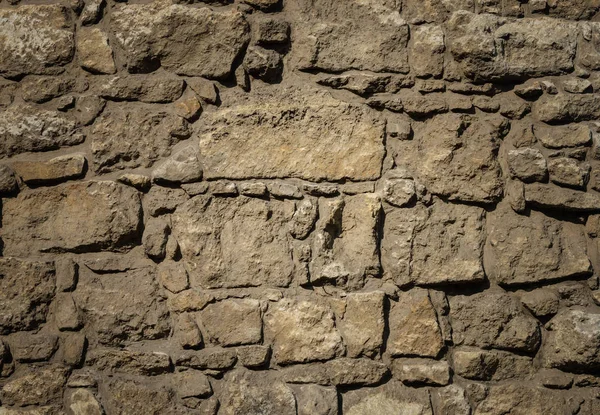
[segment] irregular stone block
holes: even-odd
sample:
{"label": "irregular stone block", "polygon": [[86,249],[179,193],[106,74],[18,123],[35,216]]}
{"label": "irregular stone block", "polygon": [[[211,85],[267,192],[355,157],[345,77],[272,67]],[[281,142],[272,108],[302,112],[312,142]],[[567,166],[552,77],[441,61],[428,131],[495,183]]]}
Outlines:
{"label": "irregular stone block", "polygon": [[557,313],[559,308],[559,295],[551,289],[540,288],[529,292],[519,293],[522,302],[528,310],[530,310],[536,317],[545,317],[553,315]]}
{"label": "irregular stone block", "polygon": [[203,336],[195,320],[191,314],[187,313],[182,313],[177,318],[174,329],[174,336],[183,349],[193,349],[200,348],[203,344]]}
{"label": "irregular stone block", "polygon": [[131,246],[138,236],[141,216],[141,206],[138,192],[133,189],[114,182],[106,181],[88,181],[21,192],[17,198],[6,200],[3,211],[4,221],[3,237],[5,244],[4,255],[20,255],[37,251],[42,252],[71,252],[117,250]]}
{"label": "irregular stone block", "polygon": [[104,412],[101,405],[94,396],[92,392],[87,389],[78,388],[67,394],[66,400],[66,404],[71,410],[75,414],[98,415],[102,415]]}
{"label": "irregular stone block", "polygon": [[439,77],[443,73],[445,45],[444,33],[441,27],[436,25],[430,25],[428,26],[417,26],[412,34],[413,40],[411,48],[411,65],[416,76],[425,77]]}
{"label": "irregular stone block", "polygon": [[381,172],[383,156],[384,122],[374,111],[364,107],[339,101],[326,92],[312,89],[299,89],[288,87],[274,91],[268,88],[254,90],[252,94],[242,97],[222,97],[223,101],[233,103],[210,114],[205,114],[200,139],[200,150],[204,161],[206,178],[246,179],[251,178],[280,178],[295,177],[312,181],[349,179],[356,180],[369,180],[378,178]]}
{"label": "irregular stone block", "polygon": [[77,289],[72,295],[85,317],[86,325],[94,335],[94,340],[106,345],[120,345],[125,342],[163,338],[169,335],[170,330],[168,313],[165,300],[159,294],[159,289],[151,268],[145,267],[133,269],[124,274],[120,273],[115,274],[107,273],[98,278],[96,274],[85,268],[80,269],[80,277]]}
{"label": "irregular stone block", "polygon": [[388,318],[389,332],[386,349],[393,356],[410,356],[437,357],[444,345],[441,330],[438,323],[436,312],[431,302],[427,290],[416,288],[401,293],[397,301],[392,302]]}
{"label": "irregular stone block", "polygon": [[13,162],[12,166],[15,171],[22,179],[25,183],[35,185],[46,184],[50,184],[80,177],[83,175],[86,167],[86,158],[81,154],[75,154],[56,157],[44,162],[26,161],[21,161]]}
{"label": "irregular stone block", "polygon": [[503,182],[497,156],[500,141],[505,134],[507,125],[505,120],[494,116],[479,116],[475,118],[457,114],[444,114],[433,118],[414,126],[414,141],[395,157],[397,165],[409,167],[415,179],[423,184],[432,193],[453,200],[469,202],[489,203],[498,199],[502,193]]}
{"label": "irregular stone block", "polygon": [[155,75],[129,75],[127,76],[117,76],[104,78],[102,83],[99,86],[99,93],[102,97],[111,99],[122,100],[140,101],[148,103],[164,103],[173,102],[183,95],[184,83],[182,79],[173,76]]}
{"label": "irregular stone block", "polygon": [[575,24],[568,22],[547,18],[510,20],[501,18],[488,14],[475,14],[464,10],[454,13],[448,23],[448,35],[451,45],[450,50],[453,56],[459,63],[461,69],[469,78],[480,81],[521,79],[529,77],[537,77],[549,75],[558,75],[569,72],[573,69],[573,64],[576,48],[577,30]]}
{"label": "irregular stone block", "polygon": [[411,210],[391,209],[386,213],[381,252],[382,264],[385,271],[401,286],[412,284],[423,285],[452,284],[482,281],[485,277],[483,270],[482,258],[484,241],[483,229],[484,209],[471,206],[445,203],[438,199],[431,207],[417,206]]}
{"label": "irregular stone block", "polygon": [[572,158],[564,157],[560,157],[549,160],[548,166],[551,181],[557,184],[581,189],[584,188],[588,180],[591,168],[589,164],[581,164]]}
{"label": "irregular stone block", "polygon": [[460,348],[453,351],[453,368],[456,374],[468,379],[484,381],[499,381],[516,378],[526,378],[534,372],[533,361],[530,357],[517,355],[503,351],[466,348]]}
{"label": "irregular stone block", "polygon": [[469,415],[472,413],[471,408],[464,389],[457,385],[453,384],[442,388],[437,388],[431,392],[431,399],[435,414],[462,415]]}
{"label": "irregular stone block", "polygon": [[100,371],[121,372],[137,375],[149,376],[156,375],[168,372],[172,366],[168,354],[157,352],[152,353],[146,352],[138,352],[125,349],[94,349],[87,354],[86,361],[86,365],[91,366]]}
{"label": "irregular stone block", "polygon": [[296,415],[296,401],[293,392],[286,384],[271,376],[266,376],[263,374],[246,371],[234,371],[225,378],[226,382],[224,389],[220,395],[220,406],[219,413],[225,415],[250,414],[275,415]]}
{"label": "irregular stone block", "polygon": [[155,182],[162,183],[188,183],[198,181],[202,178],[203,170],[202,165],[198,157],[198,150],[190,146],[178,151],[169,158],[156,167],[152,173],[152,177]]}
{"label": "irregular stone block", "polygon": [[372,388],[365,388],[349,391],[342,395],[343,414],[348,415],[381,414],[392,414],[400,408],[408,414],[429,415],[433,415],[428,391],[424,388],[420,389],[414,389],[403,386],[400,382],[390,381],[383,385]]}
{"label": "irregular stone block", "polygon": [[333,387],[326,387],[307,384],[309,385],[295,385],[291,386],[292,389],[296,398],[297,406],[297,415],[338,415],[338,397],[336,389]]}
{"label": "irregular stone block", "polygon": [[178,372],[173,375],[174,379],[174,383],[177,393],[180,398],[197,397],[207,397],[212,395],[212,388],[208,378],[205,374],[200,371],[194,370],[187,370],[182,372]]}
{"label": "irregular stone block", "polygon": [[381,203],[378,195],[371,194],[321,201],[319,215],[321,219],[317,222],[312,251],[313,259],[310,263],[310,282],[315,285],[331,284],[339,286],[345,286],[349,290],[356,290],[362,288],[368,277],[376,277],[380,275],[378,236],[379,228]]}
{"label": "irregular stone block", "polygon": [[[409,35],[409,26],[401,17],[398,9],[391,4],[369,1],[358,3],[344,4],[331,0],[308,1],[304,0],[295,2],[289,7],[297,10],[299,24],[295,26],[295,59],[299,68],[305,70],[320,70],[326,72],[339,72],[353,69],[377,72],[396,72],[407,73],[409,69],[407,48]],[[362,41],[366,36],[371,40],[367,43]]]}
{"label": "irregular stone block", "polygon": [[23,370],[18,372],[5,384],[0,392],[0,398],[2,401],[3,405],[14,405],[18,406],[37,405],[42,405],[54,403],[58,403],[62,401],[63,389],[68,377],[69,371],[66,367],[59,365],[52,364],[34,368],[22,368]]}
{"label": "irregular stone block", "polygon": [[302,363],[318,360],[328,360],[340,355],[343,350],[342,338],[335,327],[334,315],[329,307],[320,303],[311,300],[301,299],[296,300],[284,299],[276,303],[271,304],[264,318],[265,330],[265,339],[272,340],[273,348],[273,359],[279,364]]}
{"label": "irregular stone block", "polygon": [[563,309],[549,323],[549,334],[542,350],[545,366],[552,367],[571,372],[578,372],[595,373],[600,367],[600,313],[575,309]]}
{"label": "irregular stone block", "polygon": [[300,365],[292,366],[285,370],[283,376],[285,381],[289,383],[313,383],[324,385],[349,386],[371,385],[381,382],[383,378],[390,374],[387,367],[384,363],[371,360],[372,359],[359,359],[339,358],[323,363],[316,363],[305,365]]}
{"label": "irregular stone block", "polygon": [[396,378],[408,385],[428,385],[443,386],[448,384],[450,380],[450,369],[448,363],[444,361],[439,361],[428,359],[395,359],[393,362],[393,373]]}
{"label": "irregular stone block", "polygon": [[262,324],[260,306],[259,301],[250,299],[243,299],[239,300],[224,300],[213,304],[209,304],[200,314],[201,321],[206,334],[211,341],[219,345],[226,346],[232,346],[257,343],[261,341],[262,337]]}
{"label": "irregular stone block", "polygon": [[75,86],[75,79],[70,77],[42,76],[26,76],[21,82],[21,95],[24,101],[39,103],[43,103],[64,95],[72,91]]}
{"label": "irregular stone block", "polygon": [[159,383],[144,382],[136,379],[126,379],[115,377],[107,380],[101,387],[101,392],[106,413],[123,415],[128,414],[151,414],[170,413],[177,414],[184,413],[182,408],[178,408],[178,405],[174,402],[175,398],[175,394],[172,388],[163,384]]}
{"label": "irregular stone block", "polygon": [[588,193],[580,191],[540,184],[536,183],[525,186],[525,200],[531,206],[542,209],[554,209],[586,213],[595,213],[600,212],[600,196],[596,193]]}
{"label": "irregular stone block", "polygon": [[600,112],[600,101],[596,94],[560,94],[556,95],[544,94],[540,99],[535,102],[532,113],[536,118],[544,122],[553,124],[560,123],[585,121],[598,119]]}
{"label": "irregular stone block", "polygon": [[454,344],[459,345],[475,346],[485,348],[494,347],[500,349],[530,353],[536,352],[541,342],[541,336],[539,324],[534,318],[523,310],[518,300],[503,291],[498,289],[470,295],[459,295],[450,297],[450,316],[452,323]]}
{"label": "irregular stone block", "polygon": [[370,357],[376,356],[380,354],[383,341],[383,335],[385,326],[384,309],[384,304],[385,296],[383,292],[376,291],[368,293],[355,293],[349,294],[346,300],[346,307],[343,320],[338,323],[339,328],[347,348],[347,355],[350,357],[358,357],[362,355]]}
{"label": "irregular stone block", "polygon": [[182,118],[163,111],[157,111],[145,106],[129,106],[122,108],[115,104],[103,112],[94,124],[91,134],[91,145],[94,169],[98,173],[105,173],[117,170],[140,167],[150,167],[158,158],[170,155],[172,146],[181,140],[189,137],[190,133],[187,122]]}
{"label": "irregular stone block", "polygon": [[149,72],[160,66],[179,75],[194,76],[223,79],[231,73],[233,63],[249,41],[249,26],[241,12],[235,10],[213,11],[207,7],[197,8],[157,1],[149,5],[125,5],[116,9],[111,17],[111,25],[118,44],[124,51],[129,72]]}
{"label": "irregular stone block", "polygon": [[58,337],[54,335],[32,334],[24,332],[19,332],[10,337],[10,349],[12,357],[19,362],[32,362],[49,360],[57,349],[58,341]]}
{"label": "irregular stone block", "polygon": [[540,124],[534,126],[534,136],[547,148],[556,149],[583,146],[589,145],[592,141],[592,135],[589,126],[584,125],[551,126]]}
{"label": "irregular stone block", "polygon": [[55,295],[55,274],[54,265],[49,262],[37,262],[21,260],[15,258],[5,257],[0,259],[0,334],[6,334],[22,330],[32,330],[45,321],[48,311],[48,305]]}
{"label": "irregular stone block", "polygon": [[219,198],[208,196],[196,196],[178,207],[172,218],[172,232],[179,244],[184,261],[189,272],[190,286],[198,288],[261,286],[286,287],[291,281],[294,268],[290,248],[287,241],[287,225],[293,214],[293,202],[277,201],[268,201],[250,198]]}
{"label": "irregular stone block", "polygon": [[10,156],[26,152],[32,152],[54,150],[61,147],[79,144],[84,141],[84,136],[77,133],[75,121],[70,119],[62,113],[54,111],[36,109],[30,106],[20,105],[13,105],[0,113],[0,156]]}
{"label": "irregular stone block", "polygon": [[176,365],[205,370],[207,369],[220,370],[228,369],[234,366],[237,360],[237,356],[235,350],[231,349],[215,348],[208,348],[197,351],[184,353],[177,357]]}
{"label": "irregular stone block", "polygon": [[267,364],[269,360],[271,351],[270,346],[254,345],[248,346],[243,346],[236,349],[238,360],[243,366],[250,368],[255,368],[263,366]]}
{"label": "irregular stone block", "polygon": [[104,32],[97,28],[87,28],[83,27],[79,29],[77,37],[77,50],[79,63],[82,68],[94,74],[114,74],[116,70],[112,49],[109,44],[107,36]]}
{"label": "irregular stone block", "polygon": [[548,174],[548,168],[546,160],[541,152],[534,148],[520,148],[513,150],[509,150],[507,154],[508,156],[508,163],[512,176],[517,178],[524,182],[528,182],[545,181]]}
{"label": "irregular stone block", "polygon": [[58,293],[54,305],[54,319],[59,330],[75,330],[81,327],[82,322],[79,311],[70,293]]}
{"label": "irregular stone block", "polygon": [[0,167],[0,195],[5,195],[13,193],[17,191],[18,187],[18,183],[13,170],[4,164],[3,163]]}
{"label": "irregular stone block", "polygon": [[[489,213],[487,219],[488,236],[484,251],[484,267],[489,278],[501,285],[515,285],[548,281],[589,274],[591,270],[590,263],[586,253],[586,245],[583,226],[567,222],[562,222],[538,212],[532,211],[529,216],[518,215],[506,207],[499,207],[494,211]],[[553,192],[551,197],[555,200],[559,195]]]}
{"label": "irregular stone block", "polygon": [[74,49],[74,26],[69,21],[68,9],[64,6],[59,4],[51,4],[47,5],[27,5],[14,8],[5,8],[0,11],[0,74],[11,77],[27,74],[55,74],[62,71],[62,67],[72,60]]}

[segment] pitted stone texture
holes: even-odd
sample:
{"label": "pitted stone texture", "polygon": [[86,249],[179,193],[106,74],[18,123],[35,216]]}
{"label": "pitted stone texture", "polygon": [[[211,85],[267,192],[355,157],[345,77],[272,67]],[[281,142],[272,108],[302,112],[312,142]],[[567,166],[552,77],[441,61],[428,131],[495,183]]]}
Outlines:
{"label": "pitted stone texture", "polygon": [[0,156],[10,156],[26,152],[33,152],[53,150],[66,146],[72,146],[83,142],[84,136],[77,133],[76,122],[61,112],[37,109],[27,105],[13,105],[0,113]]}
{"label": "pitted stone texture", "polygon": [[79,252],[86,251],[119,250],[129,246],[137,239],[141,216],[141,205],[138,192],[132,188],[114,182],[104,181],[89,181],[22,192],[14,199],[7,200],[3,210],[4,222],[3,237],[5,244],[4,255],[23,255],[35,252]]}
{"label": "pitted stone texture", "polygon": [[224,346],[230,346],[259,343],[262,338],[262,322],[261,317],[260,304],[257,300],[245,299],[239,300],[224,300],[213,304],[209,304],[200,314],[203,327],[208,338],[215,343]]}
{"label": "pitted stone texture", "polygon": [[413,389],[403,386],[400,382],[390,381],[384,385],[372,388],[364,388],[347,392],[343,394],[342,398],[343,406],[343,413],[347,415],[386,414],[392,414],[396,412],[400,409],[406,414],[415,415],[433,415],[430,401],[429,392],[425,389]]}
{"label": "pitted stone texture", "polygon": [[506,131],[506,121],[499,117],[487,116],[472,117],[456,114],[443,114],[432,118],[422,123],[413,123],[414,135],[415,139],[395,156],[397,165],[411,167],[411,173],[432,193],[453,200],[468,202],[490,203],[498,199],[502,194],[503,183],[497,156],[500,141]]}
{"label": "pitted stone texture", "polygon": [[313,259],[310,264],[310,279],[312,284],[317,285],[331,284],[345,287],[349,290],[361,289],[368,277],[380,276],[379,249],[378,243],[381,203],[378,196],[373,193],[340,199],[327,200],[321,199],[319,209],[319,220],[316,227],[312,250]]}
{"label": "pitted stone texture", "polygon": [[347,355],[350,357],[358,357],[362,355],[372,357],[380,354],[382,345],[385,326],[384,307],[385,296],[383,292],[376,291],[368,293],[357,293],[349,294],[346,300],[346,306],[343,319],[338,325],[347,348]]}
{"label": "pitted stone texture", "polygon": [[560,311],[549,323],[549,334],[542,350],[546,366],[555,367],[567,371],[594,373],[600,368],[600,313],[576,309]]}
{"label": "pitted stone texture", "polygon": [[293,300],[285,299],[271,305],[265,316],[265,338],[273,341],[273,359],[279,364],[302,363],[320,360],[327,360],[341,355],[344,349],[341,336],[335,326],[335,321],[333,313],[327,305],[312,300],[304,299]]}
{"label": "pitted stone texture", "polygon": [[203,126],[200,132],[200,148],[205,164],[205,177],[210,178],[227,178],[231,179],[295,177],[313,181],[349,179],[356,180],[370,180],[380,177],[384,152],[384,122],[373,110],[360,106],[339,101],[326,92],[314,89],[309,89],[262,87],[243,97],[223,96],[223,101],[232,103],[204,116]]}
{"label": "pitted stone texture", "polygon": [[181,415],[187,413],[174,403],[175,394],[172,388],[164,385],[163,383],[147,382],[135,379],[115,378],[109,378],[109,380],[101,385],[101,393],[104,398],[103,402],[106,413],[118,415],[141,414],[156,414],[167,413],[175,415]]}
{"label": "pitted stone texture", "polygon": [[408,356],[437,357],[443,348],[444,344],[435,309],[431,301],[427,289],[414,288],[406,292],[401,293],[397,301],[392,302],[388,318],[389,334],[386,349],[394,356]]}
{"label": "pitted stone texture", "polygon": [[412,284],[424,285],[451,284],[482,281],[485,277],[482,262],[484,239],[483,229],[484,209],[471,206],[445,203],[439,199],[430,207],[419,205],[410,210],[392,209],[386,212],[382,246],[382,264],[388,275],[400,286]]}
{"label": "pitted stone texture", "polygon": [[573,69],[573,63],[576,49],[577,29],[575,24],[568,22],[547,18],[510,20],[501,18],[488,14],[474,14],[463,10],[453,14],[447,25],[449,30],[447,34],[450,40],[450,50],[465,75],[472,79],[479,81],[519,79],[549,75],[558,75],[569,72]]}
{"label": "pitted stone texture", "polygon": [[91,366],[100,371],[122,372],[137,375],[144,375],[148,376],[166,373],[170,368],[170,360],[168,355],[164,353],[159,353],[137,352],[124,349],[94,349],[87,354],[86,359],[86,365]]}
{"label": "pitted stone texture", "polygon": [[95,274],[83,266],[80,271],[78,286],[73,295],[74,299],[85,317],[87,327],[92,329],[90,336],[91,340],[108,345],[120,345],[126,342],[167,337],[170,331],[169,318],[165,299],[160,297],[158,285],[150,265],[146,264],[148,266],[131,270],[124,273],[106,273],[101,275]]}
{"label": "pitted stone texture", "polygon": [[544,122],[554,124],[592,120],[597,119],[600,114],[600,101],[597,94],[569,94],[561,93],[557,95],[544,94],[533,106],[532,113],[534,117]]}
{"label": "pitted stone texture", "polygon": [[91,145],[94,170],[98,173],[105,173],[117,170],[140,167],[150,167],[158,158],[170,155],[172,146],[181,140],[189,137],[190,133],[187,122],[182,118],[167,112],[141,105],[137,106],[131,104],[125,108],[119,105],[109,106],[96,121],[91,132]]}
{"label": "pitted stone texture", "polygon": [[475,294],[452,296],[449,301],[454,343],[458,345],[475,346],[486,348],[494,347],[500,349],[530,353],[536,352],[540,344],[541,336],[539,325],[535,319],[524,310],[517,299],[499,289]]}
{"label": "pitted stone texture", "polygon": [[104,32],[97,28],[81,28],[78,33],[77,46],[79,64],[84,69],[92,73],[99,74],[112,74],[116,72],[116,67],[114,62],[112,49],[109,45],[107,36]]}
{"label": "pitted stone texture", "polygon": [[[408,24],[400,16],[399,11],[391,1],[383,2],[370,0],[350,3],[341,3],[334,0],[326,0],[310,1],[305,0],[291,3],[289,8],[295,8],[299,14],[298,24],[295,28],[295,58],[298,68],[308,70],[321,70],[327,72],[338,72],[354,69],[378,72],[400,72],[405,73],[409,71],[407,46],[409,35]],[[369,37],[369,42],[362,42],[365,37]]]}
{"label": "pitted stone texture", "polygon": [[296,415],[296,400],[290,387],[276,378],[267,376],[263,374],[244,371],[234,371],[226,378],[228,382],[225,388],[221,391],[220,398],[220,407],[219,414],[228,415],[236,415],[240,414],[255,415]]}
{"label": "pitted stone texture", "polygon": [[26,261],[14,258],[6,257],[0,259],[0,334],[5,334],[21,330],[30,330],[45,322],[48,309],[48,305],[54,296],[55,290],[55,275],[54,264],[47,262],[40,262]]}
{"label": "pitted stone texture", "polygon": [[115,10],[112,15],[112,28],[117,42],[124,52],[129,72],[149,72],[160,66],[179,75],[194,76],[202,76],[210,78],[225,78],[231,73],[233,63],[249,41],[249,26],[242,14],[236,10],[214,11],[206,7],[192,8],[163,1],[156,1],[150,5],[144,4],[123,5]]}
{"label": "pitted stone texture", "polygon": [[66,367],[52,364],[35,368],[22,368],[23,370],[16,373],[2,388],[0,392],[0,398],[4,405],[14,405],[19,406],[36,405],[55,404],[60,402],[62,398],[63,389],[70,371]]}
{"label": "pitted stone texture", "polygon": [[172,218],[172,231],[179,244],[183,258],[188,268],[191,286],[198,288],[265,286],[285,287],[290,284],[294,269],[286,224],[290,221],[294,210],[294,202],[282,201],[268,201],[250,198],[219,198],[201,195],[191,199],[178,207]]}
{"label": "pitted stone texture", "polygon": [[501,285],[514,285],[549,281],[576,276],[585,275],[591,272],[591,265],[586,253],[586,244],[583,226],[568,222],[562,222],[538,212],[531,211],[529,216],[518,215],[506,206],[499,206],[496,210],[488,214],[486,227],[488,231],[484,260],[486,272],[489,278]]}
{"label": "pitted stone texture", "polygon": [[3,8],[0,12],[0,74],[13,77],[25,74],[55,74],[62,71],[61,67],[68,63],[72,58],[74,50],[74,26],[69,21],[69,12],[65,6],[58,4],[49,5],[27,5],[14,8]]}

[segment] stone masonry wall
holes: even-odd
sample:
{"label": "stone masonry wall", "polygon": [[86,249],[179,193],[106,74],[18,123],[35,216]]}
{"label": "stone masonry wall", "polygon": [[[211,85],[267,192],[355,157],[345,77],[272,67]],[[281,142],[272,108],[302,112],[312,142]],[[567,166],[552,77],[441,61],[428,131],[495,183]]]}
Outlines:
{"label": "stone masonry wall", "polygon": [[600,233],[600,0],[131,0],[0,0],[0,415],[181,415],[600,415]]}

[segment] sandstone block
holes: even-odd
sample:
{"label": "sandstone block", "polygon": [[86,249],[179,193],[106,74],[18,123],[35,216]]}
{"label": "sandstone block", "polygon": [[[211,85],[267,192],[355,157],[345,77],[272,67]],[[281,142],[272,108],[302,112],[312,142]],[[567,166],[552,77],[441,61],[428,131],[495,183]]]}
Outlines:
{"label": "sandstone block", "polygon": [[343,338],[347,348],[347,355],[350,357],[358,357],[362,355],[370,357],[376,356],[380,354],[383,341],[383,335],[385,326],[384,309],[385,294],[382,292],[377,291],[368,293],[357,293],[349,294],[346,300],[346,307],[343,320],[338,323]]}
{"label": "sandstone block", "polygon": [[393,362],[393,375],[399,380],[408,385],[438,385],[443,386],[448,384],[450,380],[450,369],[448,363],[444,361],[439,361],[428,359],[395,359]]}
{"label": "sandstone block", "polygon": [[84,173],[86,166],[86,160],[84,156],[80,154],[69,155],[56,157],[44,162],[26,161],[12,162],[12,166],[17,175],[19,175],[25,183],[34,185],[45,184],[50,184],[67,180],[81,177]]}
{"label": "sandstone block", "polygon": [[9,257],[5,257],[0,259],[0,301],[0,334],[6,334],[21,330],[30,330],[45,322],[48,311],[48,305],[55,295],[55,274],[54,265],[49,262],[40,262],[26,261]]}
{"label": "sandstone block", "polygon": [[63,366],[53,364],[31,369],[22,368],[24,369],[17,373],[5,384],[0,392],[0,397],[4,405],[14,405],[18,406],[35,405],[43,405],[53,403],[57,403],[62,400],[63,388],[67,380],[69,370]]}
{"label": "sandstone block", "polygon": [[543,155],[539,150],[532,148],[521,148],[508,151],[508,161],[511,174],[515,177],[525,182],[543,181],[547,178],[548,172],[548,166],[546,160]]}
{"label": "sandstone block", "polygon": [[[257,90],[245,97],[231,98],[233,103],[205,116],[200,138],[200,151],[205,161],[205,177],[234,179],[295,177],[312,181],[349,179],[356,180],[371,180],[379,177],[383,158],[384,123],[374,111],[357,105],[344,103],[332,97],[329,93],[314,89],[302,90],[289,87],[275,92],[268,88]],[[222,97],[223,101],[231,102],[227,97]],[[296,114],[290,118],[283,114]]]}
{"label": "sandstone block", "polygon": [[87,354],[86,361],[86,365],[91,366],[100,371],[121,372],[137,375],[141,375],[150,376],[165,373],[170,370],[171,364],[168,354],[157,352],[152,353],[148,352],[138,352],[125,349],[94,349]]}
{"label": "sandstone block", "polygon": [[418,26],[412,34],[413,38],[410,57],[412,68],[416,76],[427,77],[439,77],[443,73],[445,45],[444,33],[441,27],[436,25],[430,25],[428,26]]}
{"label": "sandstone block", "polygon": [[451,284],[482,281],[485,277],[483,270],[482,258],[484,241],[483,230],[484,211],[480,208],[471,206],[445,203],[437,199],[431,207],[417,206],[411,210],[393,209],[386,212],[382,245],[382,264],[386,273],[402,286],[410,284],[425,285]]}
{"label": "sandstone block", "polygon": [[342,338],[335,327],[334,315],[328,306],[309,300],[296,300],[284,299],[271,305],[264,318],[265,330],[265,338],[273,341],[273,359],[279,364],[302,363],[318,360],[327,360],[340,355],[343,350]]}
{"label": "sandstone block", "polygon": [[200,371],[194,370],[187,370],[182,372],[178,372],[173,375],[174,379],[174,383],[177,393],[180,398],[197,397],[207,397],[212,395],[212,388],[208,378],[205,374]]}
{"label": "sandstone block", "polygon": [[78,31],[77,46],[77,50],[79,63],[82,68],[94,74],[114,74],[116,70],[112,49],[108,42],[108,38],[104,32],[97,28],[87,28],[83,27]]}
{"label": "sandstone block", "polygon": [[202,325],[206,331],[205,333],[212,342],[224,346],[232,346],[257,343],[261,341],[262,337],[262,324],[260,306],[259,300],[242,299],[240,300],[224,300],[213,304],[209,304],[200,314]]}
{"label": "sandstone block", "polygon": [[122,100],[140,101],[148,103],[166,103],[175,101],[182,95],[184,86],[183,80],[173,76],[155,75],[130,75],[126,76],[116,76],[103,78],[103,82],[99,85],[99,93],[102,97],[111,99]]}
{"label": "sandstone block", "polygon": [[88,181],[47,188],[38,189],[20,193],[17,198],[8,200],[4,205],[3,215],[5,220],[3,236],[5,244],[5,254],[21,254],[34,251],[47,252],[118,250],[130,246],[137,236],[140,223],[141,206],[138,193],[134,189],[109,181]]}
{"label": "sandstone block", "polygon": [[400,382],[390,381],[387,384],[373,388],[364,388],[344,393],[342,398],[344,414],[349,415],[377,414],[392,413],[401,407],[406,413],[424,415],[433,415],[428,391],[424,389],[413,389],[403,386]]}
{"label": "sandstone block", "polygon": [[289,285],[294,267],[287,239],[287,225],[293,214],[293,203],[273,200],[269,201],[251,198],[219,198],[208,196],[197,196],[179,206],[172,218],[172,232],[179,244],[184,261],[189,272],[190,286],[198,288],[236,287],[265,285],[283,287]]}
{"label": "sandstone block", "polygon": [[54,335],[32,334],[24,332],[19,332],[10,337],[10,349],[12,357],[19,362],[27,362],[46,361],[50,359],[56,350],[58,345],[58,338]]}
{"label": "sandstone block", "polygon": [[66,7],[59,4],[49,4],[47,5],[28,5],[2,9],[0,13],[0,63],[0,74],[12,77],[27,74],[55,74],[61,71],[61,67],[70,62],[74,51],[74,29],[73,24],[69,22],[69,15]]}

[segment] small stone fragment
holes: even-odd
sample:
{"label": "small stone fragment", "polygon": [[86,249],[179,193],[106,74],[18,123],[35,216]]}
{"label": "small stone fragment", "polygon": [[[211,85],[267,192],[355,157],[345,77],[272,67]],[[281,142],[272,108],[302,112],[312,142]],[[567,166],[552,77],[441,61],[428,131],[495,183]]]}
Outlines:
{"label": "small stone fragment", "polygon": [[0,164],[0,195],[7,195],[15,192],[18,188],[17,180],[16,180],[14,172],[11,168],[4,164]]}
{"label": "small stone fragment", "polygon": [[149,189],[151,185],[151,181],[149,177],[141,174],[126,173],[120,176],[117,180],[122,183],[133,187],[141,191],[145,192]]}
{"label": "small stone fragment", "polygon": [[318,213],[318,205],[316,200],[308,198],[296,203],[296,209],[294,213],[290,227],[290,232],[293,237],[301,240],[306,238],[313,229],[317,219]]}
{"label": "small stone fragment", "polygon": [[591,132],[588,126],[584,125],[554,126],[545,126],[540,124],[534,126],[534,133],[536,138],[547,148],[562,148],[569,147],[586,146],[591,143]]}
{"label": "small stone fragment", "polygon": [[258,182],[244,182],[239,185],[240,194],[251,197],[262,197],[266,195],[267,191],[267,187],[264,183]]}
{"label": "small stone fragment", "polygon": [[105,0],[87,0],[83,9],[80,16],[81,23],[84,25],[89,25],[97,23],[101,17],[103,9],[105,5]]}
{"label": "small stone fragment", "polygon": [[238,360],[242,365],[248,368],[257,368],[265,365],[269,360],[271,350],[269,346],[257,345],[251,345],[247,346],[241,346],[236,349]]}
{"label": "small stone fragment", "polygon": [[288,42],[290,31],[290,26],[288,22],[270,17],[260,17],[252,24],[252,37],[257,44],[280,44]]}
{"label": "small stone fragment", "polygon": [[66,403],[74,415],[104,415],[104,410],[100,404],[94,396],[92,392],[87,389],[79,388],[67,394]]}
{"label": "small stone fragment", "polygon": [[520,295],[521,300],[525,306],[537,317],[545,317],[553,315],[557,313],[559,308],[559,297],[557,293],[549,289],[540,288],[529,292],[525,292]]}
{"label": "small stone fragment", "polygon": [[217,196],[238,196],[238,190],[236,185],[234,182],[224,181],[218,181],[214,182],[210,182],[209,189],[211,193]]}
{"label": "small stone fragment", "polygon": [[415,188],[415,182],[411,179],[389,177],[385,181],[383,191],[384,200],[390,204],[397,207],[404,207],[415,201],[416,197]]}
{"label": "small stone fragment", "polygon": [[86,336],[81,332],[76,332],[72,333],[69,333],[61,339],[61,345],[59,352],[63,363],[71,367],[80,367],[83,362],[88,344]]}
{"label": "small stone fragment", "polygon": [[187,85],[196,93],[199,98],[208,103],[214,105],[219,102],[219,97],[218,90],[214,82],[201,78],[187,78],[186,81]]}
{"label": "small stone fragment", "polygon": [[32,334],[25,332],[20,332],[10,337],[10,349],[12,357],[19,362],[29,362],[46,361],[50,359],[56,350],[58,345],[58,338],[54,335]]}
{"label": "small stone fragment", "polygon": [[21,83],[21,92],[23,100],[38,103],[43,103],[64,95],[74,90],[75,82],[73,78],[66,77],[44,76],[27,76]]}
{"label": "small stone fragment", "polygon": [[299,188],[295,185],[287,183],[281,182],[271,182],[268,187],[269,191],[272,195],[280,198],[301,199],[303,196]]}
{"label": "small stone fragment", "polygon": [[246,52],[243,63],[245,69],[249,75],[267,82],[275,82],[280,79],[283,66],[282,56],[276,51],[255,46],[250,46]]}
{"label": "small stone fragment", "polygon": [[576,94],[593,93],[593,87],[590,81],[583,79],[572,77],[573,78],[568,78],[562,81],[563,89],[567,92]]}
{"label": "small stone fragment", "polygon": [[202,111],[202,106],[195,94],[188,89],[187,89],[179,100],[175,102],[175,109],[177,114],[185,119],[190,122],[194,122],[200,115]]}
{"label": "small stone fragment", "polygon": [[168,223],[162,219],[150,218],[145,225],[144,233],[142,239],[142,241],[146,255],[150,258],[156,261],[164,260],[167,240],[170,230]]}
{"label": "small stone fragment", "polygon": [[190,146],[178,151],[167,160],[163,162],[154,169],[152,176],[154,181],[158,183],[190,183],[195,181],[199,181],[202,177],[202,167],[196,150]]}
{"label": "small stone fragment", "polygon": [[79,328],[82,323],[79,311],[70,293],[59,293],[55,300],[55,322],[60,330],[75,330]]}

